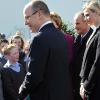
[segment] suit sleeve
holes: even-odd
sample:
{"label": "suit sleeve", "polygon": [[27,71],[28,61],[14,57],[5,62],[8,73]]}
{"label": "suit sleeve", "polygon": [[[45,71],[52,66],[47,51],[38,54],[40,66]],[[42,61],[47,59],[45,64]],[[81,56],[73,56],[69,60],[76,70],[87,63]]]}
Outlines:
{"label": "suit sleeve", "polygon": [[98,76],[100,72],[99,73],[100,69],[100,34],[97,42],[97,46],[96,50],[95,59],[89,74],[88,77],[89,78],[85,80],[84,85],[85,90],[89,93],[91,92],[95,84],[97,77],[100,77]]}
{"label": "suit sleeve", "polygon": [[29,64],[29,71],[26,76],[24,81],[20,88],[19,98],[21,99],[26,98],[24,97],[28,95],[26,94],[30,94],[28,93],[35,90],[33,89],[35,89],[42,83],[44,75],[45,67],[47,63],[48,55],[49,50],[46,44],[48,43],[44,41],[46,40],[42,37],[35,37],[31,45],[30,50],[30,58],[31,60]]}

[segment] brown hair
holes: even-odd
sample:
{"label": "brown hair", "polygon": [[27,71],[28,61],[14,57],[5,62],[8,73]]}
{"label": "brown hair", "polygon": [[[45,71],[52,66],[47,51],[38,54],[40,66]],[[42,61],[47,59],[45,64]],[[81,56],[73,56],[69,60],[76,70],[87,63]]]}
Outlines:
{"label": "brown hair", "polygon": [[11,38],[10,43],[12,44],[14,39],[21,39],[21,44],[22,42],[21,49],[23,49],[24,45],[24,41],[22,37],[18,35],[15,35]]}
{"label": "brown hair", "polygon": [[59,29],[61,30],[62,24],[62,20],[60,16],[56,13],[54,12],[50,12],[50,16],[52,20],[56,23]]}

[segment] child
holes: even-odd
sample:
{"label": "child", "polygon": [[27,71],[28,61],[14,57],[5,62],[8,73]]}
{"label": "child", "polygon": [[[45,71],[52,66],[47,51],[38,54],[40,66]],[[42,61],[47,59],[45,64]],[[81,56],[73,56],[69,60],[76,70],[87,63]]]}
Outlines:
{"label": "child", "polygon": [[23,51],[24,45],[24,41],[22,37],[18,35],[15,35],[11,38],[10,43],[12,44],[16,44],[14,45],[18,46],[19,50],[19,58],[18,62],[22,64],[25,69],[24,69],[26,72],[26,65],[24,61],[25,53]]}
{"label": "child", "polygon": [[[4,39],[0,39],[0,71],[1,69],[7,61],[2,53],[2,51],[3,47],[7,46],[9,44],[8,40]],[[0,100],[3,100],[3,93],[2,86],[1,73],[0,74]]]}
{"label": "child", "polygon": [[18,98],[18,92],[19,88],[22,83],[24,79],[25,73],[24,69],[22,65],[18,63],[19,56],[19,52],[18,47],[17,47],[14,45],[11,44],[9,45],[3,49],[3,52],[6,58],[8,59],[6,64],[5,64],[1,70],[1,77],[2,81],[3,89],[4,100],[17,100]]}
{"label": "child", "polygon": [[9,44],[8,40],[4,39],[1,39],[0,42],[0,70],[2,68],[7,61],[4,56],[2,52],[2,49]]}

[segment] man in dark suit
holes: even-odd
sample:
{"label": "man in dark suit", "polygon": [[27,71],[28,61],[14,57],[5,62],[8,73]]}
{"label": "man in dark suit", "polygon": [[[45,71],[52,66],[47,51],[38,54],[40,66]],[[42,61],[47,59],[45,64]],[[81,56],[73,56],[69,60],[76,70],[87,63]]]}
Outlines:
{"label": "man in dark suit", "polygon": [[46,4],[42,1],[32,0],[25,6],[24,11],[25,24],[28,25],[28,26],[32,32],[38,32],[38,33],[34,38],[31,44],[30,48],[30,52],[29,56],[31,60],[30,61],[29,65],[29,69],[24,81],[19,90],[19,100],[22,100],[29,94],[31,100],[73,100],[71,80],[70,77],[69,69],[67,59],[67,54],[66,49],[67,51],[67,45],[66,41],[64,37],[64,34],[54,27],[53,23],[51,22],[49,9],[48,8]]}
{"label": "man in dark suit", "polygon": [[75,37],[74,46],[74,56],[73,61],[71,67],[72,65],[72,70],[71,68],[72,72],[73,81],[74,89],[74,93],[75,95],[74,100],[82,100],[82,99],[79,93],[80,85],[80,80],[81,80],[79,76],[79,75],[81,68],[83,57],[86,46],[86,43],[88,39],[93,31],[93,29],[89,27],[88,23],[87,22],[84,18],[83,12],[81,11],[80,11],[76,13],[74,17],[74,26],[77,33],[78,34],[76,38]]}

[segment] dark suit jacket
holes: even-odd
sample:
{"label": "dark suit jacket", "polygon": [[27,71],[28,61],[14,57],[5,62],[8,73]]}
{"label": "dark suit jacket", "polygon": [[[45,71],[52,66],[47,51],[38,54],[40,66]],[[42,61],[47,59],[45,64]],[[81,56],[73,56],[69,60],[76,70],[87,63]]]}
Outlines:
{"label": "dark suit jacket", "polygon": [[19,63],[20,70],[21,71],[17,72],[11,69],[10,66],[9,66],[5,64],[1,70],[1,78],[2,82],[3,92],[4,100],[18,100],[18,91],[20,86],[23,81],[25,76],[25,72],[23,66],[20,64]]}
{"label": "dark suit jacket", "polygon": [[80,80],[79,75],[81,68],[83,58],[85,49],[86,47],[86,43],[91,34],[92,34],[93,30],[91,27],[90,29],[86,35],[84,36],[86,37],[81,38],[81,34],[80,36],[79,34],[75,40],[74,45],[74,57],[73,61],[72,72],[74,75],[73,74],[73,79],[74,85],[78,86],[79,87],[75,87],[79,89],[80,83],[79,82]]}
{"label": "dark suit jacket", "polygon": [[81,82],[84,83],[84,87],[87,92],[87,93],[91,93],[90,99],[92,96],[92,99],[90,100],[100,100],[100,78],[99,80],[100,76],[100,28],[98,28],[95,33],[93,37],[92,37],[90,41],[86,47],[86,48],[83,59],[81,72],[80,75],[82,79]]}
{"label": "dark suit jacket", "polygon": [[[78,98],[78,95],[80,99],[79,100],[81,100],[81,98],[79,94],[80,84],[80,80],[81,80],[79,76],[79,75],[81,68],[83,58],[85,49],[86,47],[86,43],[91,34],[92,34],[93,30],[91,27],[88,32],[87,34],[86,32],[86,34],[82,39],[81,35],[78,35],[76,39],[75,38],[74,47],[74,58],[71,66],[72,66],[71,72],[72,72],[73,86],[74,86],[75,96],[76,94]],[[75,99],[77,100],[79,99]]]}
{"label": "dark suit jacket", "polygon": [[22,85],[21,92],[19,96],[20,100],[23,99],[28,94],[30,95],[30,99],[33,100],[72,100],[72,93],[70,76],[68,64],[67,59],[67,51],[66,53],[67,48],[67,44],[65,39],[64,38],[64,34],[57,30],[52,23],[46,25],[40,30],[40,34],[35,37],[31,45],[30,52],[30,56],[31,60],[29,66],[29,71],[26,76],[26,78],[23,84]]}

